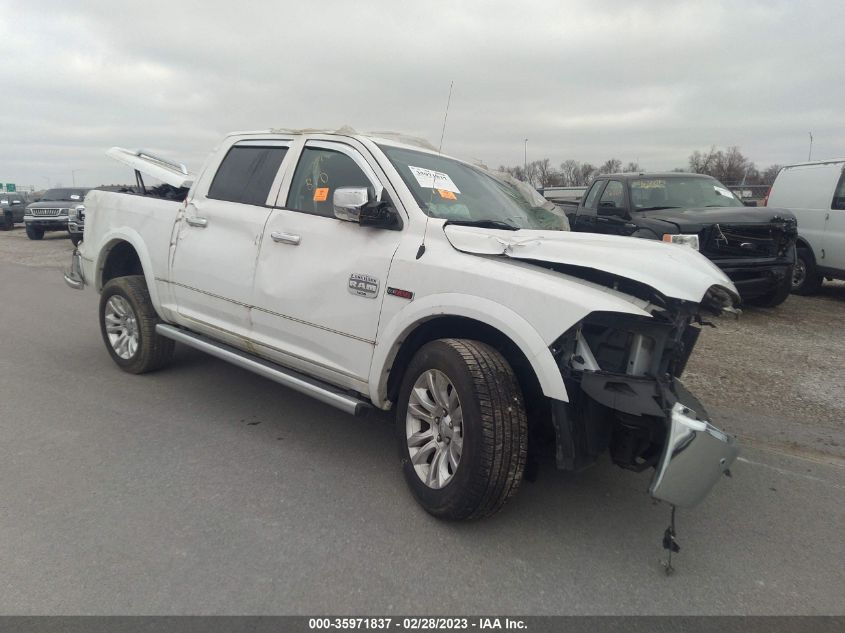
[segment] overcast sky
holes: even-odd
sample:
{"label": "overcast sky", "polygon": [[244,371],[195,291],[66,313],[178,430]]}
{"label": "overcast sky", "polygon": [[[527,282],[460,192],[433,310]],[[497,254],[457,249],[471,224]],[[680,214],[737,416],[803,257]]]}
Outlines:
{"label": "overcast sky", "polygon": [[814,134],[813,158],[845,156],[845,4],[841,0],[740,2],[701,1],[473,2],[334,1],[170,0],[164,2],[0,0],[0,181],[39,186],[73,183],[89,186],[131,180],[131,173],[103,155],[111,145],[157,150],[196,169],[226,132],[274,127],[337,127],[347,124],[359,130],[398,130],[439,142],[450,81],[455,82],[442,151],[495,166],[522,164],[525,137],[529,161],[548,156],[555,165],[568,158],[598,163],[613,157],[654,170],[685,166],[691,150],[736,145],[762,169],[770,164],[807,160],[810,130]]}

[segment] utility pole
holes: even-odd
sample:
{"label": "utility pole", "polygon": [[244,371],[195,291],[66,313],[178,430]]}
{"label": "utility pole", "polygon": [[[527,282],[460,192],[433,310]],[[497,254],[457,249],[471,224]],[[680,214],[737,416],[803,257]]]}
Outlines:
{"label": "utility pole", "polygon": [[524,139],[524,176],[526,181],[528,181],[527,166],[527,148],[528,138]]}
{"label": "utility pole", "polygon": [[71,170],[72,176],[72,178],[73,186],[76,187],[75,177],[75,173],[79,171],[82,171],[82,169]]}
{"label": "utility pole", "polygon": [[812,132],[809,132],[809,137],[810,141],[808,157],[808,162],[811,161],[812,152],[813,138]]}

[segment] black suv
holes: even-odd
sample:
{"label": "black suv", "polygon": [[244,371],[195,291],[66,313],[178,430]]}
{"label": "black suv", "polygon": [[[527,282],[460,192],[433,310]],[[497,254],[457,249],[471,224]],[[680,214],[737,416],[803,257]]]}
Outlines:
{"label": "black suv", "polygon": [[0,192],[0,230],[8,231],[13,229],[15,223],[23,222],[27,200],[24,194],[16,192]]}
{"label": "black suv", "polygon": [[796,218],[789,210],[746,207],[723,184],[709,176],[674,172],[653,174],[633,173],[602,175],[595,180],[575,210],[567,213],[573,231],[623,235],[683,244],[698,250],[727,274],[737,287],[745,304],[773,307],[785,301],[791,289],[793,267],[795,262]]}
{"label": "black suv", "polygon": [[24,219],[27,236],[34,241],[42,239],[45,231],[54,231],[58,230],[67,231],[68,227],[68,216],[70,208],[82,204],[84,197],[90,189],[84,188],[58,188],[48,190],[44,193],[39,201],[29,204],[26,208]]}

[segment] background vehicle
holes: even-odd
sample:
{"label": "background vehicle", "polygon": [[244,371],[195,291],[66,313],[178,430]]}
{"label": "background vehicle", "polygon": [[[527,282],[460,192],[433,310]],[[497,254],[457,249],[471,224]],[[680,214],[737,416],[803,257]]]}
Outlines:
{"label": "background vehicle", "polygon": [[739,290],[743,301],[750,304],[771,307],[781,304],[790,294],[795,254],[796,219],[788,210],[747,207],[719,182],[710,176],[672,172],[651,174],[631,173],[603,175],[597,178],[574,212],[568,211],[572,230],[577,231],[621,235],[684,244],[698,250],[726,273]]}
{"label": "background vehicle", "polygon": [[24,220],[28,237],[33,240],[42,240],[45,231],[67,231],[69,208],[81,204],[88,190],[87,188],[57,188],[48,190],[42,195],[39,201],[27,205]]}
{"label": "background vehicle", "polygon": [[798,219],[797,259],[793,279],[793,291],[797,294],[811,294],[818,291],[824,278],[845,279],[845,170],[845,158],[784,166],[778,174],[767,199],[769,205],[788,208]]}
{"label": "background vehicle", "polygon": [[12,230],[15,223],[23,222],[27,200],[25,193],[15,192],[8,193],[4,192],[0,192],[0,230]]}
{"label": "background vehicle", "polygon": [[[75,289],[90,284],[100,293],[100,326],[106,349],[118,366],[132,374],[153,371],[172,361],[174,340],[204,351],[356,415],[372,407],[396,411],[396,431],[404,476],[417,501],[433,516],[472,520],[495,513],[518,489],[528,460],[547,449],[561,469],[581,470],[607,451],[618,466],[637,471],[655,468],[650,493],[674,505],[693,505],[704,497],[737,455],[734,441],[711,424],[702,406],[683,386],[679,378],[698,338],[700,316],[732,310],[738,294],[728,278],[692,249],[615,237],[572,234],[562,213],[528,186],[515,186],[475,166],[442,155],[429,145],[397,137],[360,135],[348,130],[321,133],[278,130],[232,135],[210,157],[197,181],[184,165],[115,147],[108,154],[135,169],[139,194],[92,191],[86,199],[85,237],[64,279]],[[143,182],[146,173],[167,184],[153,191]]]}

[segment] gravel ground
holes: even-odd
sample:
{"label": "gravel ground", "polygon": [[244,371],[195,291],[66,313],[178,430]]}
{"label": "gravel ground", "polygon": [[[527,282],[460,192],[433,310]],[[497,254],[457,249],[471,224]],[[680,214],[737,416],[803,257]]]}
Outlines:
{"label": "gravel ground", "polygon": [[[791,296],[785,303],[774,309],[747,308],[738,320],[727,318],[714,319],[715,328],[704,328],[684,378],[686,384],[704,403],[718,424],[747,442],[763,447],[835,461],[845,460],[845,293],[844,282],[826,282],[820,294],[812,297]],[[20,226],[11,232],[0,232],[0,263],[13,262],[30,266],[63,269],[68,265],[72,246],[65,232],[47,233],[42,241],[30,241]]]}

